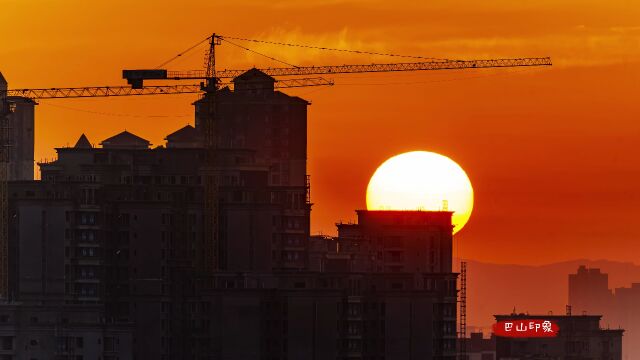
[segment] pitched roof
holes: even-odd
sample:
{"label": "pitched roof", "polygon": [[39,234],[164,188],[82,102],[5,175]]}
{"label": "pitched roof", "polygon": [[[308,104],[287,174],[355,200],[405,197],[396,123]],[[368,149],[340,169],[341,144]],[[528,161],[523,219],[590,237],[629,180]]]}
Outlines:
{"label": "pitched roof", "polygon": [[239,81],[242,82],[275,82],[274,78],[261,71],[256,68],[253,68],[249,70],[236,77],[231,81],[235,83]]}
{"label": "pitched roof", "polygon": [[150,144],[148,140],[142,138],[125,130],[122,132],[116,135],[104,140],[99,144],[106,148],[110,148],[145,149],[149,148]]}
{"label": "pitched roof", "polygon": [[4,77],[1,71],[0,73],[0,87],[2,88],[6,88],[7,84],[8,84],[6,79]]}
{"label": "pitched roof", "polygon": [[92,146],[85,134],[83,133],[77,141],[74,147],[74,148],[79,149],[88,149],[92,148]]}
{"label": "pitched roof", "polygon": [[167,142],[167,148],[197,148],[202,146],[202,136],[201,132],[197,129],[190,125],[188,125],[171,134],[167,135],[165,139]]}
{"label": "pitched roof", "polygon": [[187,125],[182,128],[166,136],[165,140],[178,142],[182,142],[195,141],[199,137],[199,133],[192,125]]}

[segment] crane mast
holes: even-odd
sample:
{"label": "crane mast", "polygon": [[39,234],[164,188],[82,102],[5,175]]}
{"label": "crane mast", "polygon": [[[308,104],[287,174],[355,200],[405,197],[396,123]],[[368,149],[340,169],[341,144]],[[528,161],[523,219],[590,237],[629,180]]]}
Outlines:
{"label": "crane mast", "polygon": [[0,73],[0,297],[8,298],[9,294],[8,274],[9,270],[9,263],[8,254],[9,250],[8,243],[8,224],[9,220],[8,211],[8,188],[7,184],[8,174],[10,142],[9,119],[11,112],[11,106],[9,103],[6,91],[6,84]]}
{"label": "crane mast", "polygon": [[206,64],[204,90],[205,90],[204,101],[207,107],[206,112],[207,113],[202,122],[205,150],[205,166],[203,170],[204,186],[204,231],[205,241],[204,250],[205,256],[204,263],[200,272],[204,275],[213,270],[217,270],[219,266],[218,223],[218,208],[219,204],[218,187],[218,177],[215,171],[217,148],[216,115],[216,94],[218,90],[218,78],[216,78],[216,65],[215,54],[216,46],[220,44],[220,40],[214,32],[210,39],[210,45],[207,55]]}

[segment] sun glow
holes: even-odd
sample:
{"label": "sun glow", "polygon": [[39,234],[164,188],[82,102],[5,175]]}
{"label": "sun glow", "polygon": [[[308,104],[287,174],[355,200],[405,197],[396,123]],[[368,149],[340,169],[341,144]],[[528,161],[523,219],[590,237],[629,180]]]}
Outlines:
{"label": "sun glow", "polygon": [[435,211],[446,210],[454,212],[452,220],[454,227],[454,233],[460,231],[469,220],[473,207],[473,189],[466,173],[457,163],[445,156],[436,153],[423,151],[415,151],[394,156],[383,163],[372,176],[367,189],[367,209],[372,210],[416,210]]}

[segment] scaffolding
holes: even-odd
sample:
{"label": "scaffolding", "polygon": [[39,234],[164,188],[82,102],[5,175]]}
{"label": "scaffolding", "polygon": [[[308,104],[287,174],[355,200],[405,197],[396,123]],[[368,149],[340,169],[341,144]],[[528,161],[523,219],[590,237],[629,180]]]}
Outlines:
{"label": "scaffolding", "polygon": [[459,342],[458,355],[458,359],[463,360],[467,360],[466,335],[466,308],[467,296],[466,292],[467,286],[467,261],[461,261],[460,276],[460,287],[459,302],[460,314],[459,333],[458,338]]}

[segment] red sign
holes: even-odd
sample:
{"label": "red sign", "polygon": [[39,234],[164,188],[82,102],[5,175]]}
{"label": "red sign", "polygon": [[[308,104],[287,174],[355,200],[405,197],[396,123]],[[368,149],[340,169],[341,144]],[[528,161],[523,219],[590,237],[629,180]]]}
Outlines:
{"label": "red sign", "polygon": [[515,320],[506,320],[500,321],[493,325],[493,331],[496,336],[507,337],[529,338],[536,337],[554,337],[558,335],[559,327],[556,322],[542,319],[521,319]]}

